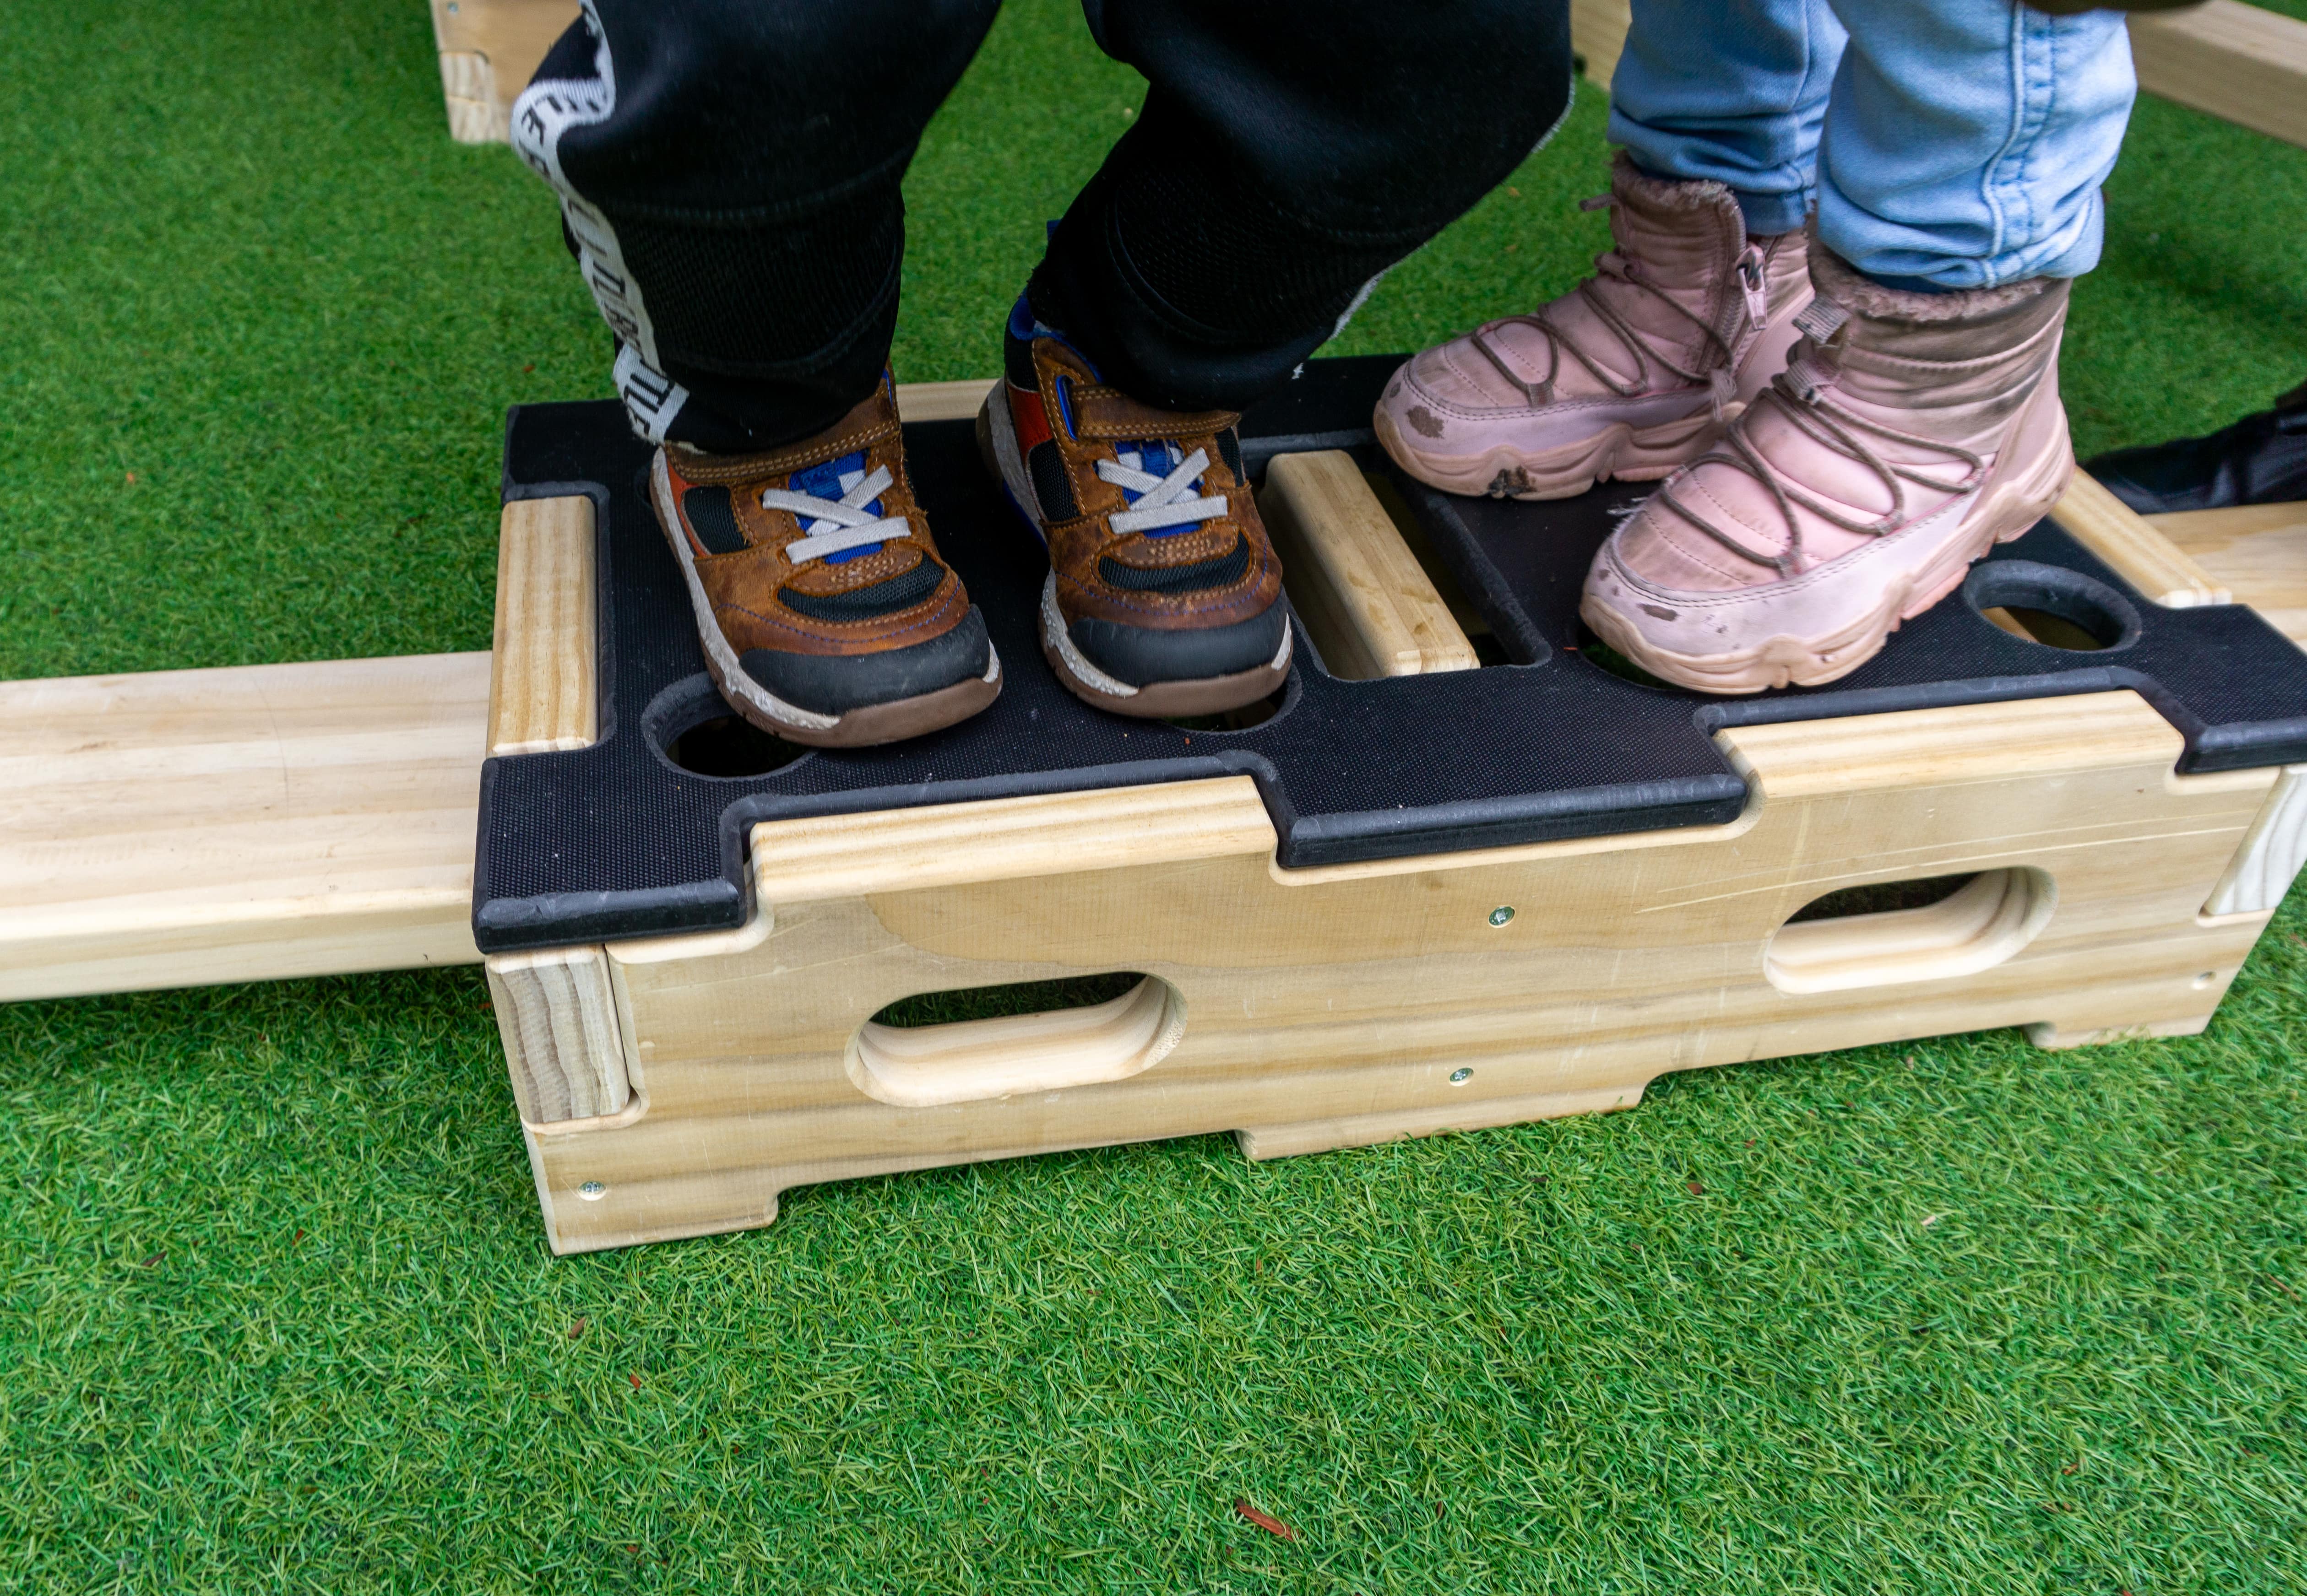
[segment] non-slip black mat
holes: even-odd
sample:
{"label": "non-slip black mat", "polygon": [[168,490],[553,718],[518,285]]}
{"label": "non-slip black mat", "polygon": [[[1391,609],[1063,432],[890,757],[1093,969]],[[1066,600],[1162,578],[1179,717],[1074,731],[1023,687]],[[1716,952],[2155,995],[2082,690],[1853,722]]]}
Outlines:
{"label": "non-slip black mat", "polygon": [[[1040,658],[1035,616],[1046,566],[1040,547],[985,476],[966,421],[908,426],[910,471],[941,546],[982,608],[1004,668],[1005,690],[991,710],[948,731],[881,749],[806,752],[760,775],[701,775],[667,756],[682,734],[727,713],[705,675],[689,601],[646,493],[647,447],[632,437],[615,402],[520,406],[509,418],[504,492],[508,499],[586,493],[598,508],[603,703],[598,742],[587,749],[492,758],[484,771],[473,926],[485,952],[737,926],[746,917],[745,837],[758,821],[1245,772],[1253,776],[1275,824],[1285,867],[1728,821],[1740,811],[1745,790],[1710,739],[1721,726],[2130,687],[2139,689],[2187,738],[2182,771],[2231,769],[2307,759],[2307,656],[2243,607],[2165,610],[2147,602],[2049,522],[1977,567],[1965,590],[1899,632],[1880,656],[1834,686],[1726,700],[1629,681],[1592,661],[1574,616],[1580,577],[1611,522],[1645,491],[1615,484],[1555,505],[1466,499],[1400,484],[1435,543],[1484,612],[1512,663],[1476,670],[1352,683],[1325,674],[1301,630],[1291,680],[1270,720],[1240,730],[1188,730],[1103,714],[1065,693]],[[1300,380],[1244,418],[1244,451],[1254,476],[1276,452],[1346,447],[1376,465],[1368,415],[1396,356],[1312,362]],[[2074,653],[2007,635],[1977,612],[1996,604],[2063,615],[2111,646]]]}

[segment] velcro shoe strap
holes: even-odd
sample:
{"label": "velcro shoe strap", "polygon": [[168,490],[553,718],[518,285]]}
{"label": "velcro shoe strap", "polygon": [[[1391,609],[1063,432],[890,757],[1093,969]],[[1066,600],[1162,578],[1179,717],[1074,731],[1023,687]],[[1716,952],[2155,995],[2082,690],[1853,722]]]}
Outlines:
{"label": "velcro shoe strap", "polygon": [[1071,397],[1075,436],[1088,441],[1171,440],[1216,433],[1237,425],[1239,414],[1223,411],[1175,412],[1157,409],[1109,387],[1083,385],[1074,388]]}
{"label": "velcro shoe strap", "polygon": [[853,408],[833,427],[809,439],[772,450],[745,454],[706,454],[678,444],[666,445],[672,467],[682,479],[692,483],[733,485],[790,474],[899,437],[900,419],[884,388]]}

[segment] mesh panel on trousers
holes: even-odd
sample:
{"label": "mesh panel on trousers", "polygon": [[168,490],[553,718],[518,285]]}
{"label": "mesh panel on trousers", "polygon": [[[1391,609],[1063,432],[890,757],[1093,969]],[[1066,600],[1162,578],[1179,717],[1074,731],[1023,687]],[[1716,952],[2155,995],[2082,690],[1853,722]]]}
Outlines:
{"label": "mesh panel on trousers", "polygon": [[1340,239],[1277,213],[1240,191],[1240,184],[1203,170],[1182,170],[1177,164],[1139,161],[1111,190],[1114,232],[1130,264],[1170,310],[1223,339],[1254,343],[1282,342],[1281,334],[1309,332],[1334,321],[1363,285],[1413,246],[1422,233],[1400,240]]}
{"label": "mesh panel on trousers", "polygon": [[[619,243],[653,325],[663,363],[735,375],[768,375],[801,363],[815,368],[887,318],[896,292],[903,241],[903,203],[894,192],[865,207],[849,203],[819,216],[768,225],[757,221],[682,220],[610,212]],[[877,369],[884,351],[863,352]]]}

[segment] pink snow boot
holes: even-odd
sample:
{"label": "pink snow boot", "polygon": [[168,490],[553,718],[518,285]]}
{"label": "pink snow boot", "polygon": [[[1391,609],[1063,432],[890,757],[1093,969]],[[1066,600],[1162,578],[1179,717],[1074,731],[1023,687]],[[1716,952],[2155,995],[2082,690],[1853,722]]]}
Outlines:
{"label": "pink snow boot", "polygon": [[1796,335],[1791,321],[1811,297],[1803,233],[1750,238],[1735,197],[1718,182],[1668,182],[1642,175],[1620,154],[1607,202],[1617,248],[1597,258],[1598,273],[1537,312],[1488,323],[1469,335],[1415,356],[1392,378],[1375,411],[1376,433],[1395,460],[1419,480],[1449,491],[1531,499],[1574,497],[1600,479],[1655,480],[1697,456],[1780,368]]}
{"label": "pink snow boot", "polygon": [[1668,481],[1600,550],[1587,576],[1581,613],[1602,640],[1652,675],[1699,690],[1731,694],[1837,680],[1878,653],[1891,630],[1944,598],[1992,544],[2023,534],[2057,502],[2074,468],[2054,367],[2071,287],[2065,279],[2035,278],[1998,287],[1937,294],[1896,290],[1871,282],[1814,241],[1809,258],[1817,292],[1786,371],[1727,429],[1717,446]]}

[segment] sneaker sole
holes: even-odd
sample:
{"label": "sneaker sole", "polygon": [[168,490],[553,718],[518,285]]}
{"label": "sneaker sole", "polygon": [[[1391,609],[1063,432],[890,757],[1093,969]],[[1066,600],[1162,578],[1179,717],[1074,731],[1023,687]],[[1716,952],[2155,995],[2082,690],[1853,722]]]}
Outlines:
{"label": "sneaker sole", "polygon": [[750,725],[785,740],[811,747],[859,747],[894,742],[926,734],[964,721],[989,706],[1001,693],[999,656],[989,640],[985,675],[911,697],[855,707],[836,716],[810,711],[777,699],[747,674],[716,624],[691,553],[671,510],[670,485],[661,453],[651,462],[652,506],[690,593],[708,675],[728,705]]}
{"label": "sneaker sole", "polygon": [[1670,423],[1639,430],[1625,422],[1612,422],[1592,437],[1550,450],[1533,453],[1500,446],[1476,457],[1442,456],[1421,450],[1402,434],[1391,415],[1382,407],[1374,413],[1374,431],[1388,455],[1419,481],[1444,491],[1471,496],[1543,501],[1579,496],[1606,479],[1633,482],[1660,480],[1707,449],[1720,425],[1736,416],[1744,405],[1727,406],[1720,423],[1710,410]]}
{"label": "sneaker sole", "polygon": [[[2058,503],[2075,468],[2064,414],[2054,389],[2048,390],[2055,427],[2048,445],[2024,451],[2028,461],[2017,479],[1990,480],[1958,530],[1910,580],[1892,585],[1874,609],[1826,635],[1802,638],[1782,634],[1752,648],[1694,657],[1651,646],[1631,621],[1590,595],[1582,602],[1581,616],[1603,642],[1651,675],[1685,687],[1717,695],[1746,695],[1792,685],[1820,686],[1842,679],[1879,653],[1902,622],[1929,610],[1960,586],[1972,565],[1997,543],[2016,541]],[[2023,419],[2015,432],[2028,431]]]}
{"label": "sneaker sole", "polygon": [[[1053,568],[1046,578],[1040,605],[1042,653],[1060,682],[1081,701],[1114,713],[1146,720],[1218,714],[1252,704],[1278,691],[1288,678],[1295,628],[1285,623],[1278,654],[1265,666],[1221,676],[1134,685],[1121,682],[1095,667],[1070,639],[1056,596],[1056,574]],[[1046,539],[1018,494],[1025,474],[1003,395],[1003,385],[998,382],[978,414],[974,432],[982,459],[1013,510],[1047,550]]]}

